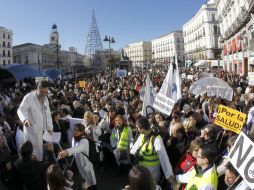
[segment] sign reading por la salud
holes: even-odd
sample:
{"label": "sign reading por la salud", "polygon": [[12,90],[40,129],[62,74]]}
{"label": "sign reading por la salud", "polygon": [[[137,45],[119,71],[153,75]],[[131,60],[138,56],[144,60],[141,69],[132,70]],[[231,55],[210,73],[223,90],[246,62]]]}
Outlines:
{"label": "sign reading por la salud", "polygon": [[238,134],[240,133],[243,126],[245,122],[246,118],[246,114],[243,113],[228,107],[221,105],[219,105],[217,112],[218,113],[214,122],[214,124],[218,125],[227,130],[233,131],[234,132]]}

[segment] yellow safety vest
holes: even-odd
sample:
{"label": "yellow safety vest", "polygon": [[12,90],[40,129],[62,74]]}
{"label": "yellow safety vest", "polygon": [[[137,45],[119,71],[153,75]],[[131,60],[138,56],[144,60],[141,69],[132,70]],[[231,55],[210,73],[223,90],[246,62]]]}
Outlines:
{"label": "yellow safety vest", "polygon": [[120,137],[118,145],[118,149],[121,150],[127,150],[129,147],[129,134],[131,131],[130,127],[125,126],[124,128],[123,126],[123,130]]}
{"label": "yellow safety vest", "polygon": [[[154,149],[154,146],[152,141],[153,137],[150,138],[149,142],[145,142],[144,144],[145,139],[144,138],[144,134],[141,134],[141,138],[142,146],[139,153],[140,158],[139,163],[141,165],[145,167],[151,167],[160,165],[160,161],[157,153]],[[149,143],[148,147],[147,144],[147,143]]]}
{"label": "yellow safety vest", "polygon": [[216,170],[214,166],[213,165],[212,171],[210,173],[200,174],[201,175],[196,175],[196,173],[195,169],[193,169],[190,175],[189,181],[185,189],[186,190],[196,190],[201,187],[206,185],[209,184],[213,186],[214,190],[217,190],[218,182],[218,178]]}

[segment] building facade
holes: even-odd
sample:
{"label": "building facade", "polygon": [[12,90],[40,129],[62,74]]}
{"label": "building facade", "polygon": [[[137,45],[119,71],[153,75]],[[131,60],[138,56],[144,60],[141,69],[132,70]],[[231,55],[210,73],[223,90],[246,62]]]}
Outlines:
{"label": "building facade", "polygon": [[184,45],[183,32],[181,31],[176,31],[152,40],[152,57],[154,64],[158,65],[162,64],[166,64],[170,62],[173,58],[173,57],[177,55],[179,61],[182,62],[183,62],[184,58]]}
{"label": "building facade", "polygon": [[40,45],[29,43],[18,45],[13,47],[13,62],[16,63],[28,64],[32,66],[32,67],[36,69],[43,70],[51,68],[60,68],[64,72],[77,72],[79,67],[83,65],[83,55],[79,54],[74,47],[69,48],[69,51],[65,51],[60,49],[61,47],[58,42],[59,42],[59,36],[56,25],[53,25],[52,30],[50,37],[49,44]]}
{"label": "building facade", "polygon": [[214,0],[210,0],[205,4],[203,4],[196,14],[186,23],[183,26],[184,45],[185,53],[185,60],[187,61],[196,62],[200,60],[212,60],[221,58],[221,51],[222,49],[219,43],[220,29],[218,19],[218,14]]}
{"label": "building facade", "polygon": [[[55,47],[48,44],[46,45],[40,45],[29,43],[24,44],[18,45],[13,47],[13,59],[14,63],[28,64],[34,68],[36,69],[43,70],[51,68],[57,68],[57,59]],[[59,68],[64,72],[76,72],[77,68],[83,65],[83,55],[79,54],[76,50],[75,48],[70,48],[69,51],[63,51],[59,50],[58,60]]]}
{"label": "building facade", "polygon": [[11,64],[12,62],[12,46],[13,32],[10,30],[0,26],[0,66],[2,65]]}
{"label": "building facade", "polygon": [[254,20],[253,16],[254,10],[253,3],[254,5],[254,0],[217,0],[216,5],[218,12],[219,21],[221,29],[221,36],[220,41],[223,46],[223,50],[224,68],[231,73],[243,75],[247,75],[249,71],[254,71],[254,57],[253,53],[254,45]]}
{"label": "building facade", "polygon": [[124,49],[123,47],[124,55],[127,56],[132,63],[132,65],[134,68],[135,69],[137,67],[149,67],[152,62],[152,46],[151,42],[146,41],[142,41],[140,42],[134,43],[127,45]]}

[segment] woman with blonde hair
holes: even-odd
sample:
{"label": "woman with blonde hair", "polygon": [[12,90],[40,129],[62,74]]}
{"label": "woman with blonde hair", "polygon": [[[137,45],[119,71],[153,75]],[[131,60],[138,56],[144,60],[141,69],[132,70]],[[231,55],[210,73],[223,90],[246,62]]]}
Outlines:
{"label": "woman with blonde hair", "polygon": [[85,133],[87,137],[88,138],[93,141],[97,142],[99,141],[98,139],[100,135],[101,137],[102,132],[100,126],[96,124],[95,118],[93,113],[89,111],[86,111],[84,115],[84,120],[82,124],[85,126]]}
{"label": "woman with blonde hair", "polygon": [[199,132],[198,129],[196,127],[196,123],[194,119],[190,118],[186,118],[183,122],[183,126],[185,130],[186,134],[189,139],[190,140],[191,140],[195,139],[196,135],[197,137]]}
{"label": "woman with blonde hair", "polygon": [[[196,138],[195,140],[191,141],[190,145],[186,152],[179,160],[179,161],[176,166],[174,170],[174,174],[176,175],[183,174],[189,172],[193,169],[194,169],[194,166],[197,162],[197,153],[199,149],[199,148],[204,142],[205,141],[201,138]],[[181,188],[179,189],[185,189],[185,185],[181,184]]]}

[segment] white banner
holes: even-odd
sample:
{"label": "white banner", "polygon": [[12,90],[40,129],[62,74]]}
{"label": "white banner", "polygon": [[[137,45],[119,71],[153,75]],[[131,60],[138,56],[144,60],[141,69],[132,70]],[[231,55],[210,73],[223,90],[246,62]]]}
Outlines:
{"label": "white banner", "polygon": [[234,146],[229,153],[228,158],[229,156],[230,161],[232,164],[240,174],[245,181],[246,181],[248,185],[252,190],[254,187],[254,158],[253,149],[254,143],[242,132],[241,132],[238,137],[234,145]]}
{"label": "white banner", "polygon": [[149,74],[148,76],[147,74],[146,81],[145,91],[143,101],[142,113],[142,116],[146,116],[145,117],[150,114],[154,112],[153,111],[151,108],[149,111],[148,107],[152,108],[151,107],[153,106],[154,98],[153,86],[151,81],[150,80]]}
{"label": "white banner", "polygon": [[170,115],[175,103],[174,100],[171,99],[164,95],[160,93],[159,92],[156,96],[155,101],[154,99],[153,107],[159,111],[167,115]]}
{"label": "white banner", "polygon": [[52,143],[59,143],[61,138],[61,132],[53,132],[52,135],[46,130],[45,130],[43,135],[43,139],[45,142]]}

